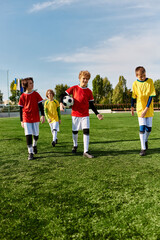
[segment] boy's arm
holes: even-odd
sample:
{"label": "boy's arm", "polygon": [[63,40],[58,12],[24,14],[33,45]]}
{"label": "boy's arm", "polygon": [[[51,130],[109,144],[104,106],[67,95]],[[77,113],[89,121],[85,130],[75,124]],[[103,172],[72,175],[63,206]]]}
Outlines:
{"label": "boy's arm", "polygon": [[61,120],[61,118],[60,107],[57,107],[58,118],[60,122]]}
{"label": "boy's arm", "polygon": [[150,96],[147,103],[146,107],[143,111],[141,115],[142,118],[145,117],[146,114],[152,101],[152,98],[154,97]]}
{"label": "boy's arm", "polygon": [[134,115],[134,104],[136,103],[136,99],[135,98],[131,98],[131,113],[133,117]]}
{"label": "boy's arm", "polygon": [[20,117],[21,125],[24,129],[23,118],[23,108],[24,107],[20,106]]}
{"label": "boy's arm", "polygon": [[69,94],[66,92],[65,92],[61,94],[60,97],[60,111],[64,111],[65,108],[63,104],[63,98]]}
{"label": "boy's arm", "polygon": [[95,106],[93,101],[89,101],[89,105],[93,112],[94,112],[100,121],[101,119],[102,121],[103,117],[97,110]]}
{"label": "boy's arm", "polygon": [[41,113],[41,123],[44,123],[45,122],[45,118],[44,109],[42,102],[41,102],[37,104],[39,105],[38,106]]}

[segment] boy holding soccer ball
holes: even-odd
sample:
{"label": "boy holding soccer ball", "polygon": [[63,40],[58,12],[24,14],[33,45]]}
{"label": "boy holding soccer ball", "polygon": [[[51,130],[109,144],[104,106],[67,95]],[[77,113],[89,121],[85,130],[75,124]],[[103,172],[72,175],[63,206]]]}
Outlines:
{"label": "boy holding soccer ball", "polygon": [[59,131],[59,125],[61,122],[61,118],[59,102],[58,101],[54,99],[54,94],[53,90],[49,89],[46,93],[46,97],[49,99],[45,101],[44,108],[46,118],[50,126],[53,137],[52,146],[55,147],[55,145],[57,142],[57,131]]}
{"label": "boy holding soccer ball", "polygon": [[103,117],[97,110],[94,105],[94,100],[92,92],[87,86],[89,80],[91,76],[89,72],[87,71],[82,71],[79,73],[79,77],[80,85],[76,85],[71,87],[67,89],[65,93],[61,95],[60,110],[64,112],[63,97],[67,95],[72,95],[74,102],[73,106],[72,107],[72,130],[73,144],[72,153],[76,153],[77,152],[78,144],[78,132],[79,130],[83,130],[83,134],[84,150],[83,156],[84,156],[88,158],[93,158],[94,156],[90,154],[88,150],[89,148],[89,130],[90,126],[89,119],[89,106],[97,116],[98,119],[102,121]]}
{"label": "boy holding soccer ball", "polygon": [[146,78],[146,72],[144,67],[140,66],[135,69],[137,80],[133,82],[132,88],[132,92],[131,113],[133,117],[134,115],[134,104],[137,98],[137,112],[139,124],[139,131],[141,146],[140,156],[144,156],[146,155],[146,151],[148,148],[148,138],[151,132],[153,115],[154,115],[153,103],[153,99],[152,99],[156,94],[153,82],[153,80],[149,78]]}
{"label": "boy holding soccer ball", "polygon": [[[20,111],[20,116],[21,126],[24,128],[26,139],[28,150],[29,155],[28,156],[28,160],[32,160],[34,158],[32,154],[37,154],[37,142],[39,134],[39,121],[40,123],[39,111],[40,109],[41,115],[41,123],[44,123],[45,119],[44,115],[44,111],[42,103],[43,100],[39,93],[35,91],[33,91],[33,78],[29,77],[22,80],[22,87],[24,88],[24,92],[20,97],[19,101]],[[32,135],[33,137],[33,146],[32,143]]]}

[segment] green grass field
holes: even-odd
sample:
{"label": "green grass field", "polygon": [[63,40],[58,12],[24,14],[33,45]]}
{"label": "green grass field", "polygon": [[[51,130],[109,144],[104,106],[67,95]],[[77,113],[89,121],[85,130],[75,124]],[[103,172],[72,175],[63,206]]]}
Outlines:
{"label": "green grass field", "polygon": [[70,116],[62,116],[61,130],[58,134],[59,142],[54,149],[51,145],[52,139],[49,126],[47,123],[40,125],[40,136],[38,144],[38,153],[35,160],[31,161],[26,160],[28,156],[25,138],[23,130],[20,126],[19,118],[10,118],[0,119],[0,137],[1,141],[0,154],[0,175],[1,179],[0,192],[0,240],[33,240],[70,240],[68,239],[86,240],[117,239],[128,240],[132,239],[136,240],[140,239],[149,240],[160,239],[160,132],[159,128],[160,124],[160,113],[155,113],[152,132],[149,139],[149,149],[145,157],[139,157],[140,148],[139,131],[137,116],[133,117],[128,113],[104,114],[104,121],[99,121],[94,114],[90,116],[91,127],[90,134],[90,152],[95,155],[95,159],[87,159],[82,156],[83,150],[83,140],[82,132],[79,132],[79,145],[78,152],[76,156],[71,153],[72,145],[71,120]]}

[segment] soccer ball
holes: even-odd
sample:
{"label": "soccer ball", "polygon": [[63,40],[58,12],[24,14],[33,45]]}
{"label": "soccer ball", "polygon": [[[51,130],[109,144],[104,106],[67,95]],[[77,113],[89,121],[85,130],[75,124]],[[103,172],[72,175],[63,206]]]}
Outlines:
{"label": "soccer ball", "polygon": [[74,103],[74,101],[72,97],[70,96],[64,96],[63,101],[63,105],[66,107],[71,107]]}

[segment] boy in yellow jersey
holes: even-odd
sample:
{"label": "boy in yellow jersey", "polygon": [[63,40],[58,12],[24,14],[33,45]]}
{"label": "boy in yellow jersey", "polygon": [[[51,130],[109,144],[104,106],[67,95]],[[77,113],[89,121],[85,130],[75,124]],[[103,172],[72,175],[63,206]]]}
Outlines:
{"label": "boy in yellow jersey", "polygon": [[59,125],[61,122],[61,118],[59,102],[58,101],[54,99],[54,94],[53,90],[49,89],[46,93],[46,97],[49,99],[45,101],[44,108],[45,115],[48,122],[50,126],[53,137],[52,146],[55,147],[55,145],[57,142],[57,131],[59,131]]}
{"label": "boy in yellow jersey", "polygon": [[132,87],[132,94],[131,109],[131,113],[133,117],[134,115],[134,103],[136,102],[137,113],[138,117],[140,134],[141,149],[140,156],[142,156],[146,155],[146,151],[148,148],[148,138],[151,132],[153,115],[154,115],[153,102],[153,97],[156,96],[155,88],[154,87],[153,80],[149,78],[146,78],[146,72],[144,67],[140,66],[135,69],[135,72],[137,79],[133,84]]}

